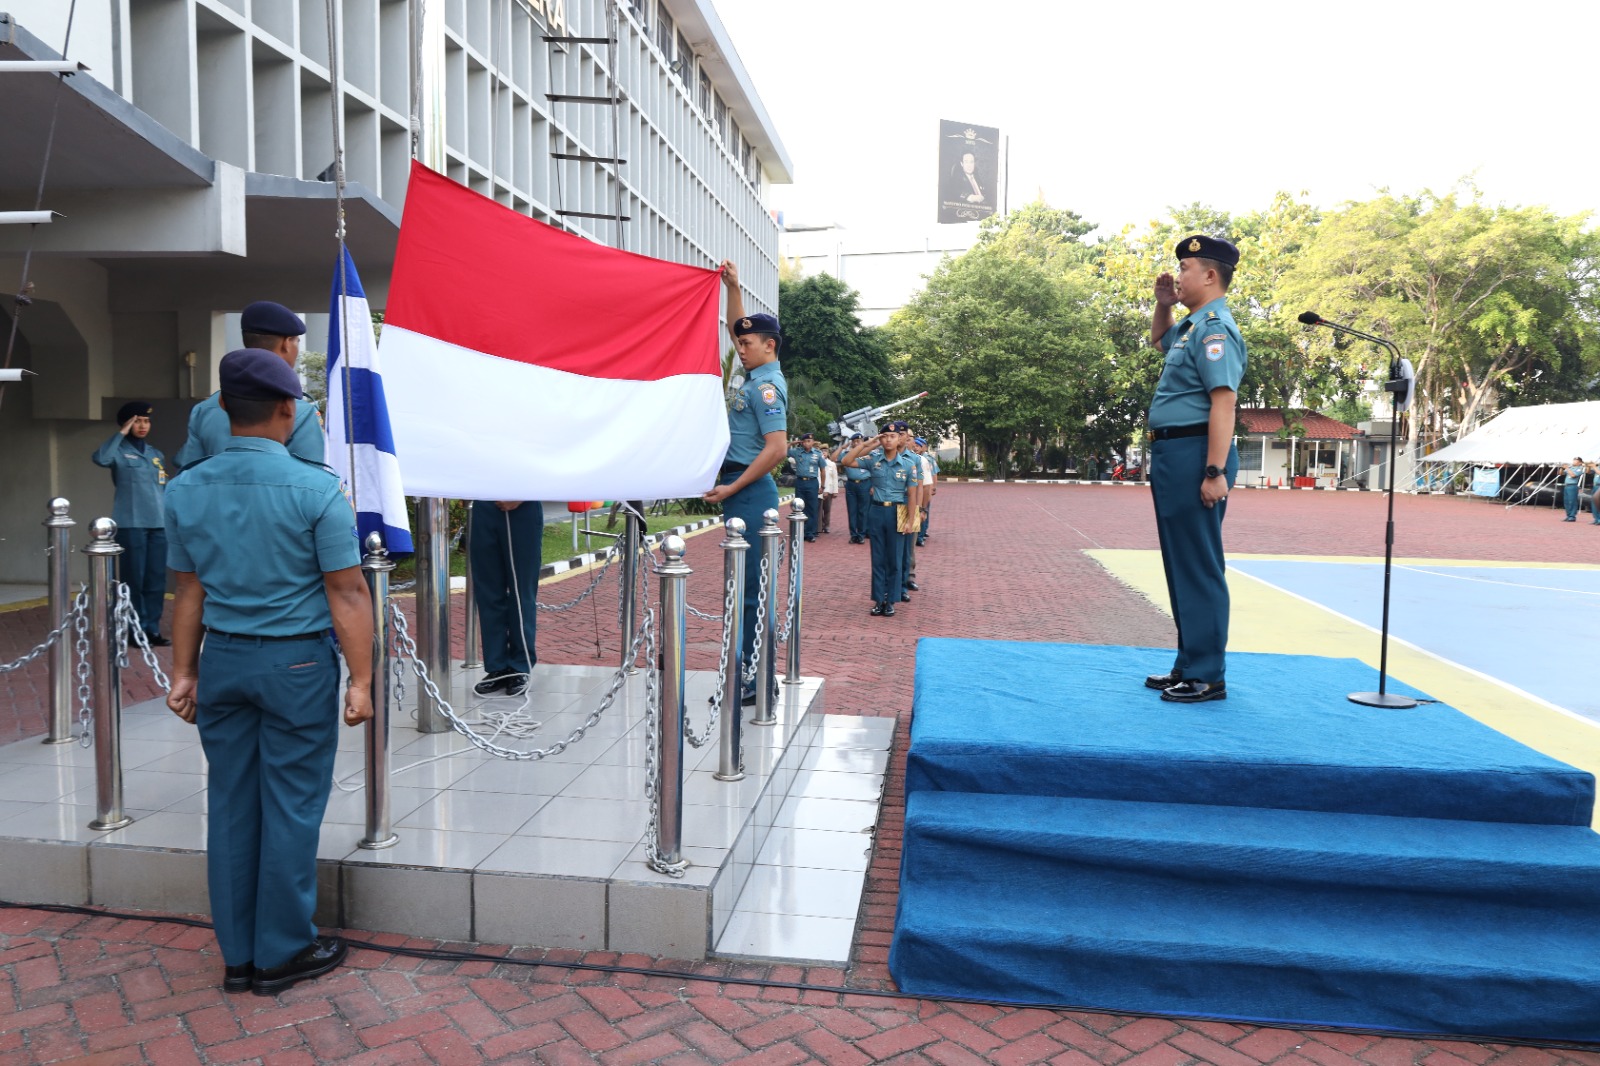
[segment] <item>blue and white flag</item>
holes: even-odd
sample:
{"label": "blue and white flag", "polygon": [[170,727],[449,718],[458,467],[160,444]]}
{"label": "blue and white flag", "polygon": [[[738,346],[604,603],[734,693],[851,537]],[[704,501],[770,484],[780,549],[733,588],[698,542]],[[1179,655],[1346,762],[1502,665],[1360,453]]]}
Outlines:
{"label": "blue and white flag", "polygon": [[399,464],[396,456],[369,307],[354,264],[342,247],[339,266],[343,269],[343,287],[338,270],[333,280],[327,366],[327,462],[337,473],[356,514],[358,535],[363,543],[371,531],[379,532],[389,553],[414,551],[408,523]]}

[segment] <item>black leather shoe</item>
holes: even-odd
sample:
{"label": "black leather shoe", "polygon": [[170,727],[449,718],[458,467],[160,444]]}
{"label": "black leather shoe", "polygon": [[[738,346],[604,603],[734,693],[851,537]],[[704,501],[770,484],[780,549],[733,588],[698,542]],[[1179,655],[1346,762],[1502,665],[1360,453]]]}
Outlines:
{"label": "black leather shoe", "polygon": [[159,634],[150,634],[146,636],[148,644],[153,647],[165,647],[171,645],[171,640]]}
{"label": "black leather shoe", "polygon": [[255,968],[253,962],[234,966],[226,966],[224,980],[222,987],[225,993],[234,994],[240,994],[251,991]]}
{"label": "black leather shoe", "polygon": [[262,996],[276,995],[301,981],[312,979],[333,970],[343,962],[348,952],[348,947],[343,938],[319,935],[314,941],[285,964],[275,967],[256,970],[251,987],[252,993]]}
{"label": "black leather shoe", "polygon": [[757,695],[755,690],[752,686],[752,688],[741,690],[741,706],[752,706],[756,704],[757,700]]}
{"label": "black leather shoe", "polygon": [[1164,701],[1182,703],[1197,703],[1218,700],[1227,699],[1225,683],[1207,683],[1194,680],[1185,680],[1163,690],[1160,697]]}
{"label": "black leather shoe", "polygon": [[492,674],[485,677],[474,685],[474,692],[481,696],[488,696],[504,688],[512,676],[507,674]]}
{"label": "black leather shoe", "polygon": [[506,695],[513,697],[522,695],[527,689],[529,682],[528,674],[518,673],[505,678],[504,689]]}
{"label": "black leather shoe", "polygon": [[912,598],[908,595],[902,594],[898,602],[907,603],[911,602]]}
{"label": "black leather shoe", "polygon": [[890,617],[894,616],[897,612],[893,603],[885,603],[883,614]]}
{"label": "black leather shoe", "polygon": [[920,587],[915,581],[908,581],[904,583],[904,588],[909,591],[920,591]]}
{"label": "black leather shoe", "polygon": [[886,614],[886,610],[889,606],[887,602],[875,602],[869,613],[874,616],[882,616]]}
{"label": "black leather shoe", "polygon": [[809,537],[805,537],[804,541],[808,543],[813,542],[817,539],[814,535]]}
{"label": "black leather shoe", "polygon": [[1181,674],[1176,672],[1171,672],[1164,674],[1150,675],[1146,677],[1144,683],[1147,688],[1163,690],[1177,684],[1183,680]]}

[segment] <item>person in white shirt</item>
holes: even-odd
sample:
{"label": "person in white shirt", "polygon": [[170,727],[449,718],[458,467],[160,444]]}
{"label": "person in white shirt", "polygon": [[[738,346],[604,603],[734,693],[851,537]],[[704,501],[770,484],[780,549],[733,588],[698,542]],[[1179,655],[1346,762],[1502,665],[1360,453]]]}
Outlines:
{"label": "person in white shirt", "polygon": [[831,532],[831,510],[834,499],[840,491],[838,465],[830,458],[825,456],[823,473],[820,488],[820,515],[821,533],[826,534]]}

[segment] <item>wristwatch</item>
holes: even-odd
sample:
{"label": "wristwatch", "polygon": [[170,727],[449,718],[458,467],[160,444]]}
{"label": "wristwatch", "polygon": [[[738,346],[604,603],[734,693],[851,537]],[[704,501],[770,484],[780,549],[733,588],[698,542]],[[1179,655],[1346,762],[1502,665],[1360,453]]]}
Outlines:
{"label": "wristwatch", "polygon": [[1206,479],[1210,479],[1224,476],[1225,471],[1217,466],[1208,464],[1204,471]]}

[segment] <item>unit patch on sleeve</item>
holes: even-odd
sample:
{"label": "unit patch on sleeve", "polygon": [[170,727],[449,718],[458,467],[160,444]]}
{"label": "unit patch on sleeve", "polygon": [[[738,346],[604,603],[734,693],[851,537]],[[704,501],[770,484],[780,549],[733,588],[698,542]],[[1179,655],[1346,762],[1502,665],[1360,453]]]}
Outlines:
{"label": "unit patch on sleeve", "polygon": [[778,398],[778,393],[776,388],[773,384],[765,383],[760,386],[760,393],[762,401],[769,406],[776,405]]}

